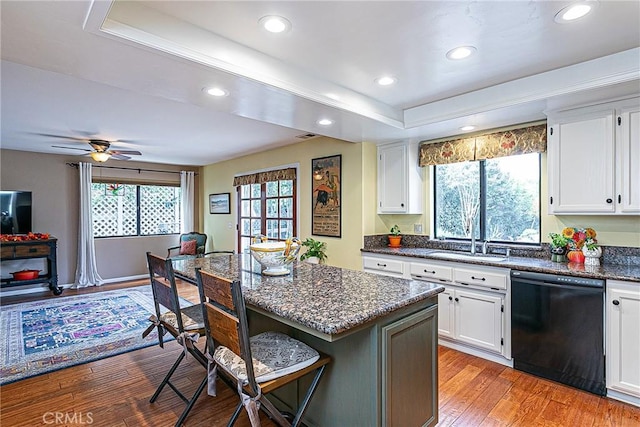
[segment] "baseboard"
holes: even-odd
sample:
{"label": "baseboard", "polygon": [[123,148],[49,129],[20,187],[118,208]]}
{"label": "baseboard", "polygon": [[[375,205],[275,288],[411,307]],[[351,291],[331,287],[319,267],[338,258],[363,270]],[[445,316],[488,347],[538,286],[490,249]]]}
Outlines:
{"label": "baseboard", "polygon": [[[4,288],[1,292],[2,297],[5,297],[19,295],[25,295],[46,292],[51,292],[48,284],[43,284],[39,286],[29,285],[24,285],[25,287],[18,286],[22,289],[16,289]],[[104,279],[103,284],[115,283],[143,279],[148,278],[148,274],[142,274],[140,275],[128,276],[108,279]],[[69,283],[67,284],[61,284],[57,285],[65,289],[69,289],[73,287],[74,283]]]}
{"label": "baseboard", "polygon": [[607,388],[607,397],[613,399],[624,402],[637,407],[640,407],[640,398],[613,390]]}
{"label": "baseboard", "polygon": [[498,354],[495,354],[478,349],[470,347],[454,342],[439,338],[438,344],[446,347],[481,358],[503,365],[513,368],[513,360],[509,360]]}

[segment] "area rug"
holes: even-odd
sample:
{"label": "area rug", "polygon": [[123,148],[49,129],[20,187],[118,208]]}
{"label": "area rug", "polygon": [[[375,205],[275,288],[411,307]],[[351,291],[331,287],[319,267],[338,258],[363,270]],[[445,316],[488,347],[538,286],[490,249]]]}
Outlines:
{"label": "area rug", "polygon": [[[1,307],[0,318],[0,384],[5,384],[60,369],[108,357],[157,344],[157,330],[142,339],[142,333],[150,324],[148,320],[150,314],[155,312],[151,287],[147,285],[138,287],[79,295],[11,305]],[[184,299],[180,303],[189,304]]]}

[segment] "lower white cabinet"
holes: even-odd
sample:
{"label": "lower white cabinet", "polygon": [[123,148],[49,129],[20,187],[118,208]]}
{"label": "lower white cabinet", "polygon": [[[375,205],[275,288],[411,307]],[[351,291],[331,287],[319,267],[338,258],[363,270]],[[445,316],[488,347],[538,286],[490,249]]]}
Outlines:
{"label": "lower white cabinet", "polygon": [[439,336],[449,338],[486,350],[498,353],[503,353],[503,347],[504,339],[503,335],[504,313],[504,296],[476,290],[463,289],[447,286],[445,292],[439,294]]}
{"label": "lower white cabinet", "polygon": [[371,255],[363,255],[363,269],[368,272],[410,279],[428,281],[443,285],[446,289],[438,295],[438,332],[440,344],[503,364],[511,366],[510,325],[510,270],[503,268],[465,263],[379,254]]}
{"label": "lower white cabinet", "polygon": [[[606,383],[609,395],[640,406],[640,283],[634,283],[612,280],[607,280],[606,296],[606,364],[606,370],[607,374]],[[631,397],[626,400],[625,395]]]}

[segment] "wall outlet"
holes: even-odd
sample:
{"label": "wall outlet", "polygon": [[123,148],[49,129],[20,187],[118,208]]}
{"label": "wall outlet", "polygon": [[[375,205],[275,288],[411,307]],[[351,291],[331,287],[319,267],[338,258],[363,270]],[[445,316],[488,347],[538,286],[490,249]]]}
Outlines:
{"label": "wall outlet", "polygon": [[422,224],[414,224],[414,234],[422,234],[423,231]]}

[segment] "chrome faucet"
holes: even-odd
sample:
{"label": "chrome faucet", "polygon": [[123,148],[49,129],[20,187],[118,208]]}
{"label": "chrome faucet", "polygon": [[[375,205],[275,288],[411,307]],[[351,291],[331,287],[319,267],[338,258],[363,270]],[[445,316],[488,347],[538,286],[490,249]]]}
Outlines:
{"label": "chrome faucet", "polygon": [[482,245],[482,252],[485,256],[486,255],[488,251],[488,247],[489,241],[488,239],[484,241]]}
{"label": "chrome faucet", "polygon": [[475,234],[474,225],[473,221],[470,225],[471,241],[471,245],[470,252],[475,255],[476,251],[476,241]]}

